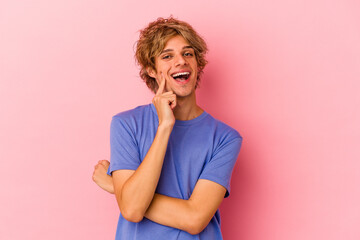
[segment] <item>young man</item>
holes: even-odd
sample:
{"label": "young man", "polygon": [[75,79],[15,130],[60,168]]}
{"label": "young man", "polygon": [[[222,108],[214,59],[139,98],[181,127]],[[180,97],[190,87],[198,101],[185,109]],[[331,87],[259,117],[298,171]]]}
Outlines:
{"label": "young man", "polygon": [[110,164],[105,160],[100,161],[95,167],[93,179],[101,188],[115,194],[120,211],[116,235],[116,239],[164,240],[181,239],[222,239],[220,227],[220,216],[218,208],[224,197],[229,195],[231,173],[241,147],[242,138],[236,130],[215,119],[197,105],[195,91],[206,63],[205,56],[207,49],[205,42],[188,23],[171,18],[167,19],[159,18],[140,32],[140,37],[137,43],[136,58],[141,68],[140,75],[155,95],[151,104],[140,106],[134,109],[119,113],[112,118],[110,133],[111,157]]}

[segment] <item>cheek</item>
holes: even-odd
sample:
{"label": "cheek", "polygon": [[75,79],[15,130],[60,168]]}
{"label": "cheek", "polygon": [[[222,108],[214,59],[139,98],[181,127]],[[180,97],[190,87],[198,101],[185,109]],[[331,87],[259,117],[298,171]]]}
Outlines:
{"label": "cheek", "polygon": [[161,71],[165,73],[169,71],[171,67],[171,64],[167,62],[163,62],[159,64],[158,67],[159,71]]}
{"label": "cheek", "polygon": [[169,75],[170,74],[170,70],[171,68],[167,66],[165,66],[162,68],[162,72],[165,74]]}

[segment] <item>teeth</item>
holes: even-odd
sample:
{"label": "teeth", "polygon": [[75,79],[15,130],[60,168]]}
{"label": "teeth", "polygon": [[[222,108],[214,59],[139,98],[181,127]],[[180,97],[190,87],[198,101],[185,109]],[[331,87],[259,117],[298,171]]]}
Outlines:
{"label": "teeth", "polygon": [[173,77],[177,77],[183,75],[188,75],[191,73],[187,72],[180,72],[182,73],[177,73],[171,76]]}

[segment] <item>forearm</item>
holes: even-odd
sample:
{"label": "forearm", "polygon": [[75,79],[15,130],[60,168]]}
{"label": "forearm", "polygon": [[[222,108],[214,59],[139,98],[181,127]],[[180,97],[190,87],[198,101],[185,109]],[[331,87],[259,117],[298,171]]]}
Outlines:
{"label": "forearm", "polygon": [[191,234],[197,234],[203,230],[206,226],[211,218],[209,219],[204,218],[201,208],[197,207],[191,199],[187,200],[169,197],[164,195],[159,194],[155,194],[153,199],[151,203],[144,216],[149,219],[157,223],[185,231]]}
{"label": "forearm", "polygon": [[157,133],[149,150],[142,162],[132,176],[123,184],[122,188],[116,186],[116,182],[114,182],[115,193],[121,212],[126,213],[131,216],[137,216],[136,219],[141,220],[145,212],[153,199],[156,187],[158,183],[169,138],[172,128],[159,126]]}
{"label": "forearm", "polygon": [[188,230],[189,219],[193,215],[192,210],[188,200],[174,198],[159,194],[155,194],[151,203],[144,216],[149,219],[160,224],[180,229],[186,231]]}
{"label": "forearm", "polygon": [[199,179],[189,199],[187,200],[179,199],[157,194],[155,194],[153,200],[150,205],[145,214],[145,217],[160,224],[183,230],[191,234],[198,234],[208,225],[221,203],[226,193],[226,188],[219,184],[205,179]]}

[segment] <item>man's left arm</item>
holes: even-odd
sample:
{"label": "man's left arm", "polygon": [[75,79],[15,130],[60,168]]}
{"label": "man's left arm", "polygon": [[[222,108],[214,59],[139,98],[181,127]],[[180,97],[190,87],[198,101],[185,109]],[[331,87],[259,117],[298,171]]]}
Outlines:
{"label": "man's left arm", "polygon": [[187,200],[169,197],[161,194],[155,194],[151,203],[145,214],[145,217],[157,223],[182,230],[194,235],[199,233],[207,226],[222,202],[226,192],[226,188],[219,184],[209,180],[203,179],[199,179],[190,198]]}
{"label": "man's left arm", "polygon": [[[155,193],[154,197],[145,214],[145,217],[160,224],[183,230],[191,234],[198,234],[206,227],[215,213],[222,201],[226,192],[226,188],[221,185],[206,179],[199,179],[191,196],[188,200],[170,197]],[[107,160],[101,160],[95,167],[93,175],[93,180],[103,189],[113,194],[114,193],[112,177],[106,174],[109,163]]]}
{"label": "man's left arm", "polygon": [[237,132],[233,132],[233,134],[223,139],[214,151],[211,159],[204,168],[197,182],[189,199],[187,200],[179,199],[157,194],[155,194],[151,203],[144,216],[153,221],[168,226],[183,230],[192,234],[198,234],[207,226],[222,202],[223,198],[229,194],[230,188],[230,180],[232,171],[239,153],[242,141],[242,137]]}
{"label": "man's left arm", "polygon": [[[212,159],[207,165],[196,184],[192,193],[188,200],[170,197],[155,193],[153,199],[145,213],[145,217],[157,223],[182,230],[192,234],[198,234],[208,225],[230,188],[229,182],[232,170],[241,147],[242,138],[238,138],[227,143],[219,147],[219,151],[216,151]],[[102,160],[98,163],[93,175],[94,181],[102,188],[107,190],[104,186],[111,185],[110,181],[105,175],[107,167],[107,161]]]}

